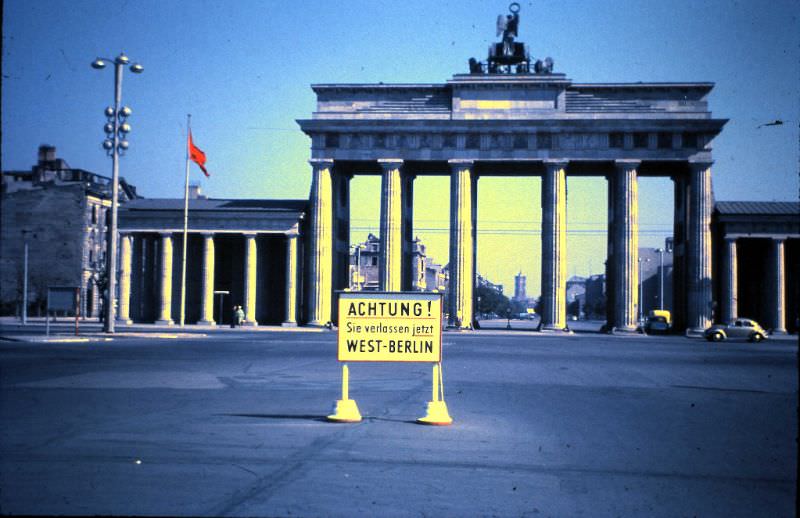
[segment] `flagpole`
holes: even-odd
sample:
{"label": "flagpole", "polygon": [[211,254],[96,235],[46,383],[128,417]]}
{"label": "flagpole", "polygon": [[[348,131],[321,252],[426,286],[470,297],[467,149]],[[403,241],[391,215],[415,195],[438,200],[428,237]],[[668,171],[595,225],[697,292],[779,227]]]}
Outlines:
{"label": "flagpole", "polygon": [[184,218],[183,237],[182,260],[181,287],[180,312],[180,327],[184,327],[185,321],[186,285],[187,254],[188,222],[188,204],[189,182],[190,160],[189,146],[190,126],[190,122],[191,114],[187,114],[187,127],[186,150],[185,182],[184,195]]}

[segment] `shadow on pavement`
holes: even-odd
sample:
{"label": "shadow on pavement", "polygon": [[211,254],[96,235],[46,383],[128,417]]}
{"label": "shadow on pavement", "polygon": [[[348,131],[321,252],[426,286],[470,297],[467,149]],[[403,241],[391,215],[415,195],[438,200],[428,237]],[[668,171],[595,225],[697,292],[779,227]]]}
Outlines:
{"label": "shadow on pavement", "polygon": [[263,419],[272,419],[295,420],[306,420],[324,422],[328,422],[326,416],[303,414],[215,414],[216,416],[241,417]]}

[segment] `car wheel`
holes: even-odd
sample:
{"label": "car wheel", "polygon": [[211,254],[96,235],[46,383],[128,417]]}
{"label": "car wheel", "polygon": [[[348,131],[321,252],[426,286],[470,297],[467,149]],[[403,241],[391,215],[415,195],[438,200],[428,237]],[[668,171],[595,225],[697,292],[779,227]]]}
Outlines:
{"label": "car wheel", "polygon": [[711,337],[712,341],[717,342],[724,340],[724,335],[720,332],[716,332],[711,335]]}
{"label": "car wheel", "polygon": [[756,343],[760,342],[763,340],[763,336],[759,333],[753,333],[750,338],[750,341]]}

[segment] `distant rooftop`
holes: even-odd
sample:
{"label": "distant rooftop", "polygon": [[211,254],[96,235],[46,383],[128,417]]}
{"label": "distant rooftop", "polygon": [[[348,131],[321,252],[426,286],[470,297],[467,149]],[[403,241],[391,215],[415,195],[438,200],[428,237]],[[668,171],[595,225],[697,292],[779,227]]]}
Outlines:
{"label": "distant rooftop", "polygon": [[[189,199],[189,208],[193,211],[261,211],[284,212],[304,212],[308,204],[307,200],[267,199]],[[183,210],[183,198],[152,198],[150,199],[138,199],[126,204],[125,209],[132,211],[162,211]]]}
{"label": "distant rooftop", "polygon": [[718,201],[715,205],[715,209],[719,214],[728,215],[746,214],[751,215],[796,215],[800,216],[800,202],[777,202],[755,201]]}

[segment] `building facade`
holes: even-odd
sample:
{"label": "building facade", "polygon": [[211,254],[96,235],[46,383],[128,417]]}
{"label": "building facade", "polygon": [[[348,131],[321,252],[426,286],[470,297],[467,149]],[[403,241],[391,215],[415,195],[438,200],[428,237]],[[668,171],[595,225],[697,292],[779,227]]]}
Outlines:
{"label": "building facade", "polygon": [[[356,291],[361,290],[376,291],[380,288],[379,267],[379,261],[381,245],[380,238],[370,232],[365,242],[351,246],[349,262],[350,274],[350,281],[349,288]],[[410,244],[410,271],[411,283],[410,290],[415,291],[444,291],[445,287],[444,278],[441,265],[434,262],[432,258],[427,256],[427,248],[417,237]]]}
{"label": "building facade", "polygon": [[[47,288],[55,286],[80,287],[80,314],[94,318],[100,315],[104,296],[107,246],[106,242],[111,204],[111,179],[85,170],[70,167],[65,160],[56,157],[56,147],[42,144],[39,149],[38,162],[29,171],[4,171],[2,177],[0,236],[0,306],[3,314],[21,314],[25,247],[28,247],[28,313],[41,314],[46,307]],[[119,202],[125,203],[137,197],[135,187],[120,179]]]}

